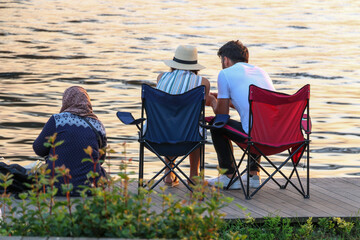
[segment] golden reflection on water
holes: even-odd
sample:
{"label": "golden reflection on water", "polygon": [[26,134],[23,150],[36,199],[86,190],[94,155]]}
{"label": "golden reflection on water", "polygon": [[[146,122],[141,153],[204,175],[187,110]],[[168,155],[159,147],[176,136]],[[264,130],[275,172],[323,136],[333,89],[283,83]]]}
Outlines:
{"label": "golden reflection on water", "polygon": [[[138,146],[136,140],[137,132],[135,127],[125,126],[118,121],[115,114],[118,110],[129,111],[138,117],[140,113],[140,82],[154,84],[157,74],[168,69],[161,61],[172,57],[173,51],[180,44],[191,44],[197,46],[199,51],[199,62],[206,66],[200,73],[211,81],[212,89],[216,92],[216,78],[221,66],[216,54],[219,47],[229,40],[239,39],[249,46],[250,62],[265,69],[275,82],[275,86],[280,92],[293,93],[307,83],[311,83],[311,113],[313,124],[311,163],[313,177],[360,175],[359,166],[359,117],[359,75],[360,52],[359,47],[360,4],[356,1],[249,1],[220,1],[210,0],[188,1],[154,1],[150,4],[145,0],[123,1],[32,1],[3,2],[0,11],[0,54],[1,60],[0,73],[23,73],[13,77],[1,77],[0,109],[1,121],[0,155],[9,160],[23,165],[37,158],[33,153],[31,145],[50,115],[59,111],[62,91],[73,84],[82,85],[88,90],[94,105],[94,109],[106,127],[110,145],[119,152],[112,161],[116,166],[121,158],[122,143],[127,141],[127,156],[134,159],[132,170],[137,172]],[[209,143],[206,147],[206,176],[215,176],[217,161],[213,146]],[[159,162],[150,157],[149,172],[160,167]],[[207,115],[212,115],[211,109],[206,109]],[[238,115],[232,111],[232,118]],[[114,165],[113,172],[118,170]]]}

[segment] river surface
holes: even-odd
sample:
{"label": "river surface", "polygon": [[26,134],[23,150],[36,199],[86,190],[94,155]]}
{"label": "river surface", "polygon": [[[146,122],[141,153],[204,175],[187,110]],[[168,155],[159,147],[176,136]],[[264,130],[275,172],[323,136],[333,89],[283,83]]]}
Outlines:
{"label": "river surface", "polygon": [[[3,0],[0,4],[0,156],[7,162],[25,165],[39,159],[32,150],[32,143],[50,116],[60,110],[62,93],[68,86],[79,85],[87,89],[92,100],[94,110],[106,127],[109,144],[117,153],[111,155],[111,173],[116,174],[121,158],[133,159],[130,169],[136,178],[138,158],[137,128],[133,126],[124,126],[115,115],[117,111],[131,111],[135,117],[140,117],[140,90],[142,82],[154,85],[158,73],[169,70],[162,61],[173,57],[174,50],[180,43],[197,46],[199,53],[199,62],[207,67],[199,73],[210,80],[212,91],[216,91],[217,74],[221,69],[220,61],[216,55],[218,48],[228,41],[238,39],[248,46],[250,53],[250,63],[260,66],[270,74],[277,90],[290,94],[294,93],[305,84],[311,84],[311,114],[313,125],[311,149],[311,177],[350,177],[360,175],[360,1],[340,0],[301,0],[287,1],[273,0],[245,1],[209,0],[187,1],[183,0],[167,1],[123,0],[111,1],[89,0],[85,1]],[[217,157],[210,141],[206,146],[206,177],[216,176]],[[147,152],[146,175],[159,168],[162,164]],[[212,110],[207,106],[206,115],[212,115]],[[233,110],[231,116],[238,119],[237,113]],[[235,155],[240,156],[240,152],[236,150]],[[185,169],[189,166],[186,160]]]}

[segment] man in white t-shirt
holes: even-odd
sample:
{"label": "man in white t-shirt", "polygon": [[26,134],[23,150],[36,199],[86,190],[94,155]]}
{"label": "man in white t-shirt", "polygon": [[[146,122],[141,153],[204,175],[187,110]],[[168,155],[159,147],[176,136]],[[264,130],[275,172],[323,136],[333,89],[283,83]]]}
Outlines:
{"label": "man in white t-shirt", "polygon": [[[249,91],[249,86],[253,84],[259,87],[271,90],[275,90],[272,82],[269,76],[265,71],[258,67],[248,63],[249,55],[247,47],[243,45],[240,41],[230,41],[219,49],[218,54],[221,60],[223,70],[221,70],[218,76],[218,94],[209,94],[210,100],[206,102],[213,108],[215,114],[229,114],[229,108],[231,107],[236,109],[240,116],[241,122],[230,119],[227,124],[235,130],[248,134],[249,128],[249,103],[248,99]],[[225,128],[211,130],[212,140],[218,157],[219,167],[228,170],[222,176],[208,180],[209,185],[216,185],[215,182],[221,182],[225,188],[229,182],[231,177],[235,171],[233,164],[232,147],[230,139],[237,141],[244,141],[245,139],[241,138],[232,131]],[[250,187],[258,187],[260,184],[260,170],[256,163],[252,162],[250,165]],[[241,189],[240,181],[236,181],[231,185],[230,189]],[[254,155],[253,156],[260,163],[260,156]],[[244,174],[241,179],[246,180],[247,178]]]}

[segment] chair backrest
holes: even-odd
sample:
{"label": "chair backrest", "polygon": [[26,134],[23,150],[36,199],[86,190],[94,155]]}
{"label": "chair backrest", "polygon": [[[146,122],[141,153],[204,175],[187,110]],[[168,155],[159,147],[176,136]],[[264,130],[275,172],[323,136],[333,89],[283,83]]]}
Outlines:
{"label": "chair backrest", "polygon": [[205,86],[200,86],[182,94],[174,95],[155,89],[148,85],[144,84],[142,86],[142,114],[146,113],[146,131],[143,136],[143,139],[151,142],[160,144],[165,143],[169,143],[198,142],[203,139],[199,131],[199,126],[201,114],[204,114]]}
{"label": "chair backrest", "polygon": [[308,104],[310,96],[310,85],[306,85],[292,95],[266,90],[253,85],[249,87],[250,119],[250,127],[249,135],[252,141],[265,145],[277,147],[304,141],[304,138],[301,127],[303,114]]}

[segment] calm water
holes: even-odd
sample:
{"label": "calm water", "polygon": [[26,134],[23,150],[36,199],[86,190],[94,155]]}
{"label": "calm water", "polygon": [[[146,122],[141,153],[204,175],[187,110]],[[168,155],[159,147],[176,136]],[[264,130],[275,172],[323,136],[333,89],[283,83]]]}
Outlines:
{"label": "calm water", "polygon": [[[132,170],[137,171],[138,148],[136,127],[122,125],[115,116],[116,111],[131,111],[137,118],[140,114],[140,83],[154,84],[157,74],[168,69],[161,61],[172,57],[174,50],[180,43],[198,46],[200,63],[206,66],[200,73],[211,81],[212,89],[216,92],[216,78],[221,66],[216,54],[219,47],[229,40],[240,39],[249,47],[251,63],[261,66],[270,74],[278,90],[288,93],[293,93],[305,84],[311,83],[311,113],[313,124],[311,155],[311,169],[313,177],[348,176],[360,175],[360,30],[360,2],[341,0],[316,1],[312,0],[290,1],[227,1],[209,0],[187,1],[152,1],[138,0],[98,1],[94,0],[78,1],[5,0],[0,3],[0,155],[7,161],[25,165],[39,158],[32,152],[32,143],[50,116],[60,110],[62,92],[71,85],[80,85],[87,89],[92,99],[95,111],[106,127],[110,146],[119,152],[111,157],[112,170],[115,174],[123,149],[122,143],[127,142],[126,157],[133,158]],[[206,176],[215,176],[217,162],[213,146],[209,143],[206,147]],[[154,157],[148,156],[147,174],[161,166]],[[207,116],[212,114],[211,108],[207,108]],[[232,117],[237,117],[237,112],[232,112]]]}

